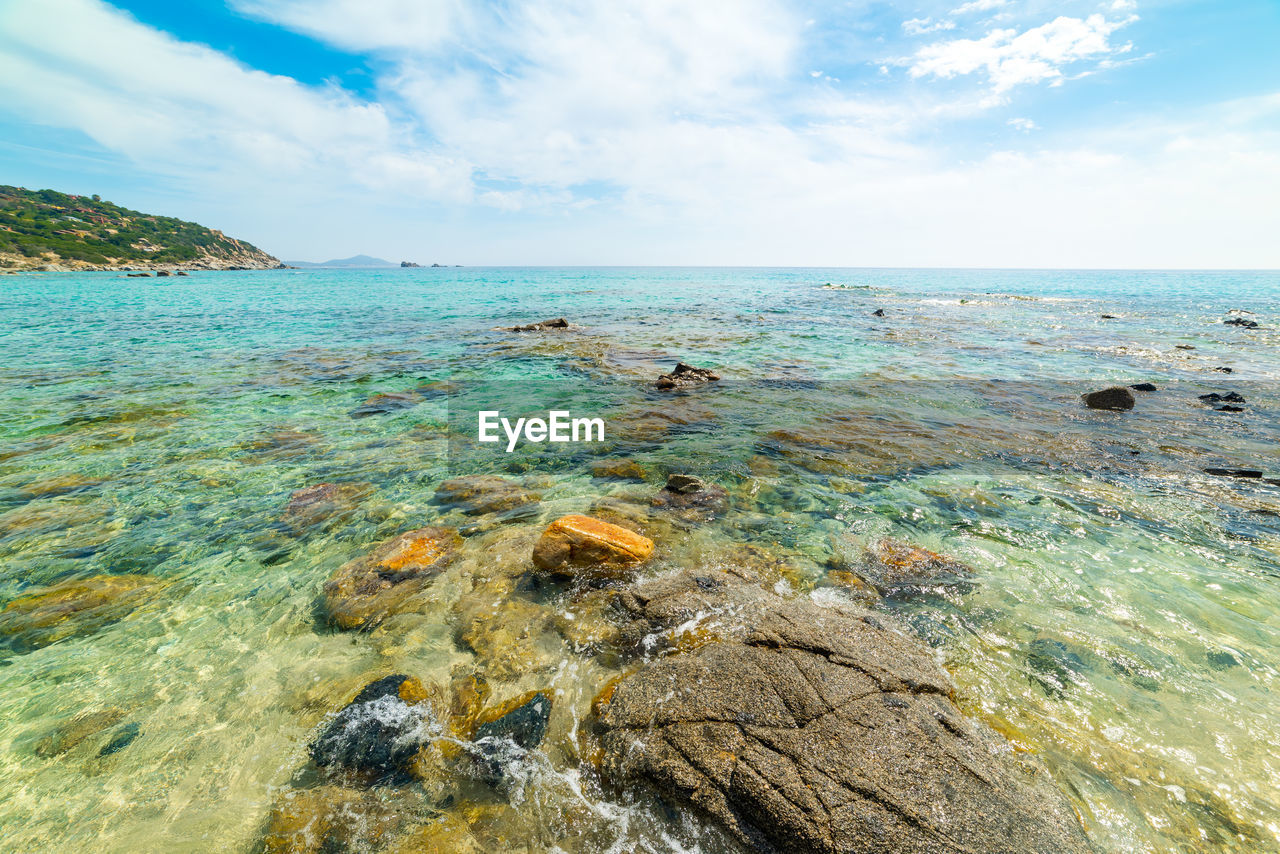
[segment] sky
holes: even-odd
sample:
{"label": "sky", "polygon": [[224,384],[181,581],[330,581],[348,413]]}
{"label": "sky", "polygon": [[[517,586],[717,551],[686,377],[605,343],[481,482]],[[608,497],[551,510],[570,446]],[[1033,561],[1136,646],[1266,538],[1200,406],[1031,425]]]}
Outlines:
{"label": "sky", "polygon": [[282,259],[317,261],[360,253],[427,264],[1280,268],[1280,0],[877,0],[496,0],[0,0],[0,183],[102,196],[127,207],[194,220],[250,241]]}

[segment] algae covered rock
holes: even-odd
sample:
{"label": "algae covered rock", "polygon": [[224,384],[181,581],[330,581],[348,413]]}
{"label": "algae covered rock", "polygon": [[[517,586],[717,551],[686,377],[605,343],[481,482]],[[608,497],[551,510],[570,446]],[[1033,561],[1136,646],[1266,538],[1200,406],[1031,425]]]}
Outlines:
{"label": "algae covered rock", "polygon": [[694,367],[680,361],[670,373],[659,376],[655,384],[659,390],[668,390],[694,387],[707,383],[720,381],[720,376],[710,369]]}
{"label": "algae covered rock", "polygon": [[331,619],[343,629],[366,628],[376,624],[421,590],[453,560],[462,541],[456,529],[440,526],[429,526],[402,534],[384,543],[368,555],[344,564],[324,585],[326,608]]}
{"label": "algae covered rock", "polygon": [[1119,411],[1130,410],[1134,408],[1136,400],[1131,390],[1123,386],[1118,386],[1088,393],[1082,396],[1085,406],[1091,409],[1112,410]]}
{"label": "algae covered rock", "polygon": [[647,560],[653,554],[654,544],[648,538],[622,527],[590,517],[576,514],[562,517],[548,526],[533,549],[533,564],[541,571],[550,575],[573,576],[578,574],[615,575],[626,571]]}
{"label": "algae covered rock", "polygon": [[375,792],[333,785],[324,785],[311,788],[285,791],[272,809],[262,840],[262,851],[266,854],[323,854],[374,850],[391,836],[402,820],[392,805],[385,802]]}
{"label": "algae covered rock", "polygon": [[732,607],[738,629],[711,643],[646,663],[608,688],[595,703],[595,731],[600,740],[602,774],[615,784],[645,783],[666,800],[700,809],[753,851],[851,854],[964,852],[1062,854],[1091,851],[1075,812],[1037,761],[1015,754],[999,735],[962,715],[950,699],[952,686],[926,647],[855,605],[822,607],[809,600],[786,600],[722,573],[702,578],[688,575],[637,586],[629,605],[639,621],[656,633],[694,608]]}
{"label": "algae covered rock", "polygon": [[963,585],[976,574],[970,567],[949,557],[894,539],[883,539],[866,552],[858,573],[882,594],[887,595],[914,588],[954,585]]}
{"label": "algae covered rock", "polygon": [[361,482],[323,483],[297,490],[292,493],[280,521],[297,535],[314,528],[329,527],[351,517],[363,499],[373,491],[372,484]]}
{"label": "algae covered rock", "polygon": [[519,483],[503,477],[491,475],[469,475],[446,480],[440,483],[435,492],[435,499],[437,503],[453,507],[468,515],[510,512],[536,504],[540,498],[537,494],[525,490]]}
{"label": "algae covered rock", "polygon": [[8,603],[0,614],[0,636],[10,647],[21,650],[43,647],[69,637],[91,633],[124,617],[141,605],[159,582],[151,577],[138,574],[102,575],[62,582],[40,591],[21,596]]}

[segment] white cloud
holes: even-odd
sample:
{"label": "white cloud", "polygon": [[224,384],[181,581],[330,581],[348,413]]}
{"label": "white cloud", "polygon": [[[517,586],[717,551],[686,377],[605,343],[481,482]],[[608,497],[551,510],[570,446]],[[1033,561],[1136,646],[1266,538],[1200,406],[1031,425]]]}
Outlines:
{"label": "white cloud", "polygon": [[1020,117],[1016,117],[1008,120],[1007,124],[1017,130],[1024,132],[1028,132],[1039,129],[1037,123],[1028,118]]}
{"label": "white cloud", "polygon": [[902,25],[903,31],[909,35],[918,35],[954,29],[955,23],[949,20],[942,20],[935,22],[929,17],[915,18],[904,21]]}
{"label": "white cloud", "polygon": [[[1272,235],[1280,228],[1280,138],[1263,130],[1280,116],[1280,95],[1238,102],[1173,127],[1136,115],[1133,126],[1090,131],[1087,145],[1062,136],[999,134],[1014,150],[956,152],[937,140],[951,118],[977,115],[981,96],[1094,70],[1123,51],[1110,38],[1126,21],[1064,17],[1027,31],[1004,30],[931,44],[904,62],[918,79],[979,75],[982,93],[971,97],[898,89],[892,75],[876,75],[884,96],[850,95],[837,85],[812,86],[811,68],[837,68],[805,49],[806,22],[775,0],[617,0],[535,0],[507,6],[502,16],[451,3],[420,4],[390,0],[238,0],[242,9],[342,47],[378,52],[377,102],[254,70],[218,52],[162,34],[95,0],[0,4],[0,105],[28,120],[79,131],[138,164],[139,175],[159,175],[223,205],[224,222],[245,224],[239,233],[285,256],[320,258],[358,252],[414,259],[428,242],[459,263],[721,263],[961,265],[1280,265]],[[1009,127],[1031,132],[1032,120],[1014,118]]]}
{"label": "white cloud", "polygon": [[1064,77],[1063,67],[1086,60],[1099,60],[1130,49],[1129,44],[1113,48],[1108,36],[1135,19],[1111,21],[1098,13],[1083,19],[1063,16],[1041,26],[1019,33],[1013,29],[995,29],[980,39],[957,39],[924,46],[909,60],[909,74],[916,78],[928,76],[947,78],[984,71],[998,95],[1018,86],[1048,80],[1058,84]]}
{"label": "white cloud", "polygon": [[954,15],[963,15],[972,13],[989,11],[1006,6],[1009,0],[971,0],[952,10],[949,14]]}

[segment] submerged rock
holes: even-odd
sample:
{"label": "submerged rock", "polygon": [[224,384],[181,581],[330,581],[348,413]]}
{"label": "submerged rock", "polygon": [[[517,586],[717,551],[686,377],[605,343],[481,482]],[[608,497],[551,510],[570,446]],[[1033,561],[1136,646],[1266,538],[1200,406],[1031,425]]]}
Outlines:
{"label": "submerged rock", "polygon": [[589,466],[592,476],[600,479],[644,481],[648,475],[646,471],[636,460],[624,459],[622,460],[601,460],[593,461]]}
{"label": "submerged rock", "polygon": [[316,766],[333,771],[348,772],[375,780],[409,774],[412,761],[420,749],[439,733],[438,717],[432,707],[432,696],[417,679],[403,675],[391,675],[369,684],[324,727],[308,751]]}
{"label": "submerged rock", "polygon": [[662,489],[652,498],[650,504],[654,507],[679,511],[678,515],[687,521],[708,521],[728,509],[728,493],[722,488],[713,484],[709,484],[694,476],[685,474],[671,474]]}
{"label": "submerged rock", "polygon": [[1238,469],[1218,468],[1213,467],[1204,469],[1205,473],[1216,476],[1236,478],[1237,479],[1259,479],[1263,477],[1263,473],[1261,470],[1249,469]]}
{"label": "submerged rock", "polygon": [[1255,321],[1240,317],[1232,317],[1223,321],[1224,324],[1249,329],[1254,329],[1259,328],[1259,324]]}
{"label": "submerged rock", "polygon": [[477,586],[458,600],[452,611],[455,642],[475,653],[479,665],[485,673],[497,680],[515,679],[525,674],[550,668],[555,665],[559,651],[557,639],[546,630],[552,611],[521,596],[512,596],[515,585],[514,579],[500,578]]}
{"label": "submerged rock", "polygon": [[262,841],[262,851],[266,854],[327,854],[376,850],[402,821],[392,805],[386,803],[373,791],[329,785],[305,789],[285,791],[272,809]]}
{"label": "submerged rock", "polygon": [[1082,398],[1088,408],[1095,409],[1120,411],[1133,409],[1136,401],[1130,389],[1122,386],[1118,386],[1084,394]]}
{"label": "submerged rock", "polygon": [[1222,402],[1231,403],[1243,403],[1247,402],[1243,396],[1236,392],[1229,392],[1225,394],[1220,394],[1216,392],[1198,396],[1200,400],[1212,403]]}
{"label": "submerged rock", "polygon": [[123,726],[100,750],[97,754],[99,758],[108,756],[118,752],[129,746],[140,734],[140,725],[134,721]]}
{"label": "submerged rock", "polygon": [[1040,637],[1033,640],[1029,645],[1026,658],[1030,673],[1030,679],[1041,687],[1048,696],[1062,697],[1070,686],[1076,683],[1087,668],[1082,655],[1060,640]]}
{"label": "submerged rock", "polygon": [[125,710],[116,706],[105,709],[79,713],[43,738],[35,747],[35,754],[43,758],[52,758],[72,750],[87,739],[113,726],[122,720],[126,714]]}
{"label": "submerged rock", "polygon": [[440,483],[435,492],[435,502],[454,507],[469,515],[478,515],[511,511],[538,503],[540,495],[526,491],[520,484],[506,478],[492,475],[469,475],[446,480]]}
{"label": "submerged rock", "polygon": [[680,361],[670,373],[659,376],[656,382],[656,387],[660,390],[665,390],[694,387],[705,383],[720,381],[720,376],[709,369],[694,367]]}
{"label": "submerged rock", "polygon": [[882,309],[877,309],[872,312],[872,316],[879,317],[884,317],[886,312]]}
{"label": "submerged rock", "polygon": [[322,525],[328,527],[350,517],[358,507],[361,500],[374,490],[372,484],[361,482],[323,483],[297,490],[292,493],[281,518],[282,523],[297,534]]}
{"label": "submerged rock", "polygon": [[885,596],[906,590],[945,585],[962,585],[976,574],[971,568],[960,562],[934,552],[893,539],[883,539],[865,553],[862,565],[858,569],[858,574]]}
{"label": "submerged rock", "polygon": [[[1035,852],[1065,854],[1092,850],[1071,807],[1035,759],[1018,755],[992,730],[963,716],[949,698],[953,687],[927,649],[856,605],[821,607],[809,600],[790,601],[755,588],[744,599],[731,578],[720,572],[701,585],[701,605],[735,604],[736,632],[688,651],[648,662],[610,686],[595,700],[595,731],[600,740],[602,774],[616,784],[642,782],[654,787],[663,799],[700,809],[753,851],[852,854],[962,852]],[[632,599],[640,620],[656,632],[686,610],[694,581],[677,586],[667,582],[638,586]],[[687,601],[672,609],[661,600],[673,596]]]}
{"label": "submerged rock", "polygon": [[650,539],[625,528],[594,518],[577,514],[561,517],[546,528],[533,550],[533,564],[542,572],[555,576],[595,575],[614,576],[627,571],[648,559],[653,554],[654,544]]}
{"label": "submerged rock", "polygon": [[456,529],[439,526],[430,526],[402,534],[384,543],[368,555],[346,563],[324,585],[326,607],[331,619],[340,627],[346,629],[371,627],[392,613],[410,597],[421,590],[453,560],[462,541]]}
{"label": "submerged rock", "polygon": [[0,634],[10,646],[19,649],[39,648],[69,637],[91,633],[126,616],[143,603],[158,581],[146,575],[127,574],[123,575],[104,575],[66,581],[52,586],[42,591],[21,596],[7,604],[0,614]]}
{"label": "submerged rock", "polygon": [[509,331],[516,332],[536,332],[565,329],[571,326],[564,317],[559,318],[523,325],[518,325],[510,328]]}
{"label": "submerged rock", "polygon": [[1136,391],[1147,392],[1155,392],[1159,389],[1152,383],[1146,382],[1139,383],[1130,385],[1129,388]]}
{"label": "submerged rock", "polygon": [[361,418],[389,413],[411,408],[418,405],[422,401],[423,397],[415,393],[378,393],[369,398],[349,413],[351,418]]}

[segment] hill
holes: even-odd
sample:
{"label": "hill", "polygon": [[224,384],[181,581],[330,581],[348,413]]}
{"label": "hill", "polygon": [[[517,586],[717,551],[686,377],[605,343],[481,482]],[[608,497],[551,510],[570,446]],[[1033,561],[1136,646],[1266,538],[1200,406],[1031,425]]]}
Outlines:
{"label": "hill", "polygon": [[97,196],[76,196],[49,190],[34,191],[0,184],[0,270],[83,270],[148,269],[180,267],[191,269],[266,269],[281,266],[278,260],[247,243],[192,222],[134,211],[102,200]]}
{"label": "hill", "polygon": [[361,254],[348,258],[331,260],[323,262],[317,262],[292,261],[286,262],[291,266],[303,268],[370,268],[393,267],[400,266],[379,258]]}

